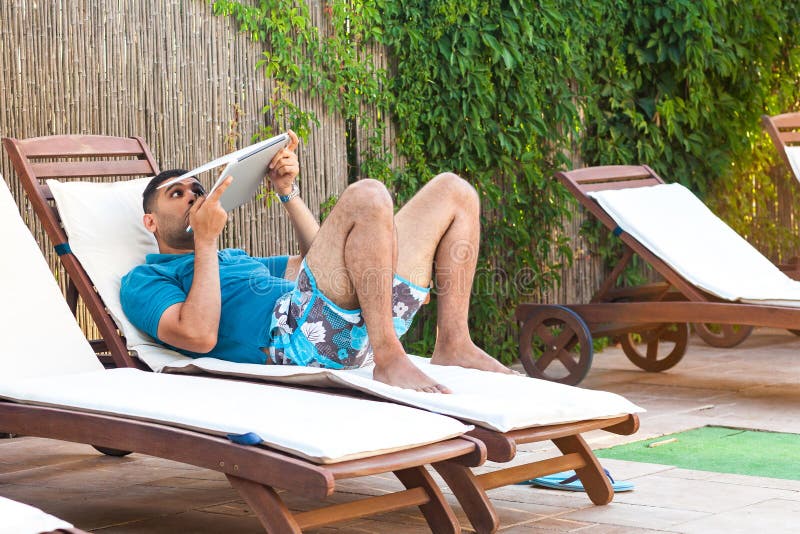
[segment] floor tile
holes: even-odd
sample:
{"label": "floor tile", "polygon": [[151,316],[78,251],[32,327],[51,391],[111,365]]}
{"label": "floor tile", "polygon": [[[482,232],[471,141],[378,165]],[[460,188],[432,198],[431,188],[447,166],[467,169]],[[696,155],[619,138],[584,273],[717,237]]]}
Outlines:
{"label": "floor tile", "polygon": [[705,517],[710,513],[651,506],[636,505],[613,501],[610,505],[587,508],[560,516],[562,518],[573,519],[586,522],[610,524],[620,526],[656,529],[665,529],[684,522]]}
{"label": "floor tile", "polygon": [[779,499],[771,499],[738,509],[686,522],[672,529],[681,532],[703,534],[711,532],[722,532],[726,534],[751,533],[755,532],[796,534],[800,523],[800,501],[791,501]]}

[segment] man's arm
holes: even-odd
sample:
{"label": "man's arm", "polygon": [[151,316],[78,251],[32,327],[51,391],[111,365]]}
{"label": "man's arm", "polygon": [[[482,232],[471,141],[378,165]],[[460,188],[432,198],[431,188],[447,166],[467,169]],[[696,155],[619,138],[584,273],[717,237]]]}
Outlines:
{"label": "man's arm", "polygon": [[298,196],[283,204],[288,215],[298,241],[301,257],[305,257],[312,243],[318,232],[320,227],[315,218],[300,196]]}
{"label": "man's arm", "polygon": [[189,221],[194,233],[195,255],[194,260],[194,275],[191,287],[185,301],[171,306],[164,311],[158,325],[158,339],[175,347],[197,353],[208,353],[216,346],[221,310],[221,295],[218,256],[218,238],[227,220],[227,214],[218,201],[222,193],[232,181],[231,176],[207,198],[200,197],[195,202],[190,211]]}
{"label": "man's arm", "polygon": [[[299,143],[299,139],[293,131],[289,130],[290,142],[287,148],[277,154],[270,163],[268,170],[268,176],[276,193],[281,196],[288,196],[291,192],[295,181],[299,173],[299,164],[296,152]],[[304,258],[319,230],[319,224],[301,197],[298,196],[283,204],[297,237],[300,250],[300,256]]]}

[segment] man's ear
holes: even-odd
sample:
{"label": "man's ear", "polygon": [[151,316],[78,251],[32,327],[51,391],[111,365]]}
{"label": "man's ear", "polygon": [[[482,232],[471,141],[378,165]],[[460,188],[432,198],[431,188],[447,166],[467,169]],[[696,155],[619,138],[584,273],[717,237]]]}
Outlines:
{"label": "man's ear", "polygon": [[145,213],[143,216],[143,223],[146,229],[152,233],[156,234],[155,233],[157,229],[157,224],[155,216],[151,213]]}

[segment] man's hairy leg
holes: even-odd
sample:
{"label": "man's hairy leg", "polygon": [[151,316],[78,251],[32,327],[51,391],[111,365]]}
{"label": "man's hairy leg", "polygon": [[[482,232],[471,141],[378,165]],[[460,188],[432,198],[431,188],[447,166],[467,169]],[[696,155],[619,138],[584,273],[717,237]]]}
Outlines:
{"label": "man's hairy leg", "polygon": [[476,269],[480,232],[480,209],[478,195],[471,185],[454,174],[446,173],[437,176],[422,188],[396,215],[398,247],[397,273],[418,285],[426,286],[430,283],[433,265],[435,264],[435,282],[437,290],[437,337],[431,363],[442,365],[454,365],[504,373],[514,373],[472,342],[467,324],[470,295]]}
{"label": "man's hairy leg", "polygon": [[348,187],[318,233],[306,257],[306,263],[314,275],[319,289],[338,306],[348,309],[361,308],[374,354],[375,368],[373,374],[375,379],[395,386],[423,391],[448,393],[448,389],[426,375],[410,361],[394,330],[392,311],[392,285],[396,252],[396,241],[393,216],[393,205],[389,193],[381,183],[373,180],[362,180]]}

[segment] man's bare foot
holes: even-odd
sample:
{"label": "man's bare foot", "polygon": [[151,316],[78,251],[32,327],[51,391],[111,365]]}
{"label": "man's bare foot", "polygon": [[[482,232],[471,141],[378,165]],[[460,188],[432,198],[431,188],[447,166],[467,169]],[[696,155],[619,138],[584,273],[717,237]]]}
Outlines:
{"label": "man's bare foot", "polygon": [[441,365],[458,366],[506,374],[519,375],[520,373],[506,367],[497,360],[475,345],[471,340],[467,339],[464,343],[449,345],[451,344],[440,343],[437,341],[431,361],[432,364]]}
{"label": "man's bare foot", "polygon": [[410,360],[404,352],[388,358],[384,356],[379,364],[379,358],[375,358],[376,362],[373,372],[373,379],[395,386],[423,392],[434,393],[452,393],[450,389],[432,379],[424,373],[415,365]]}

